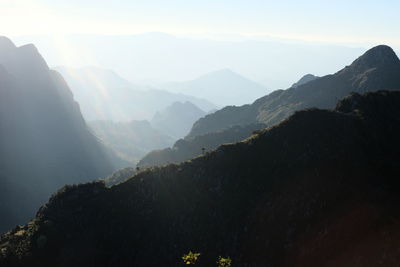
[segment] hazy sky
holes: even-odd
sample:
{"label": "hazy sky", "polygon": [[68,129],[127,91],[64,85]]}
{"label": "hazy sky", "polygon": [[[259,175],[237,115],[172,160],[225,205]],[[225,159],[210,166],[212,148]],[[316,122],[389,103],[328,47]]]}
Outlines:
{"label": "hazy sky", "polygon": [[270,36],[311,41],[319,41],[336,43],[357,44],[385,43],[400,49],[400,0],[313,0],[301,1],[239,0],[89,0],[0,0],[0,34],[9,36],[39,34],[91,33],[96,34],[128,34],[157,31],[175,34],[189,34],[227,36],[231,34]]}

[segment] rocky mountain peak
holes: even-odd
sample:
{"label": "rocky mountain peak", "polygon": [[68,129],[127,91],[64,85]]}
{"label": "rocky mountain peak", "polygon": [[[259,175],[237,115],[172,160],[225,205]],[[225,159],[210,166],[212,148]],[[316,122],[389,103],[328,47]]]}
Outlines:
{"label": "rocky mountain peak", "polygon": [[355,71],[365,71],[374,68],[379,68],[383,67],[396,65],[400,65],[400,61],[396,54],[390,46],[384,45],[380,45],[370,49],[357,59],[351,64],[350,68]]}

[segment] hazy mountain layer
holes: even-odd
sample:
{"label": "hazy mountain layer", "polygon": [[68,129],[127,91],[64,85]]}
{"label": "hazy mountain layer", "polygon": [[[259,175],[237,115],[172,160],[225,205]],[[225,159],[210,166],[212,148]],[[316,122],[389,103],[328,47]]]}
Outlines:
{"label": "hazy mountain layer", "polygon": [[206,100],[182,94],[148,88],[144,88],[130,83],[125,80],[112,71],[93,67],[78,69],[59,67],[57,69],[64,77],[70,86],[75,98],[81,106],[83,115],[87,121],[96,120],[129,121],[134,120],[150,120],[156,112],[165,108],[177,101],[185,102],[189,101],[206,111],[214,109],[215,105]]}
{"label": "hazy mountain layer", "polygon": [[319,110],[315,109],[298,112],[280,124],[265,130],[240,143],[222,146],[215,151],[185,163],[142,171],[126,182],[109,188],[100,183],[66,187],[51,198],[48,204],[42,207],[33,221],[0,237],[0,265],[16,266],[182,266],[181,256],[191,251],[201,253],[197,266],[214,266],[218,256],[231,257],[234,266],[305,266],[309,267],[348,266],[397,266],[400,259],[400,247],[399,174],[400,92],[386,91],[362,95],[356,94],[343,100],[335,111]]}
{"label": "hazy mountain layer", "polygon": [[189,138],[199,135],[220,130],[235,125],[242,125],[250,123],[259,122],[271,125],[286,118],[298,110],[311,107],[326,108],[333,108],[337,100],[345,96],[351,92],[357,92],[362,93],[374,90],[391,90],[400,88],[400,60],[389,46],[380,45],[369,50],[350,65],[334,74],[325,76],[296,87],[285,90],[279,90],[257,100],[250,105],[246,105],[239,107],[227,107],[220,110],[201,119],[195,123],[190,133],[187,137]]}
{"label": "hazy mountain layer", "polygon": [[102,142],[114,151],[116,155],[130,163],[129,166],[133,166],[145,155],[152,150],[165,148],[171,146],[176,139],[169,136],[158,130],[154,129],[148,121],[115,122],[109,121],[93,121],[89,123],[89,127],[93,130],[93,134],[99,138]]}
{"label": "hazy mountain layer", "polygon": [[0,209],[0,233],[18,224],[24,223],[33,216],[38,207],[48,200],[50,194],[65,184],[82,183],[108,174],[114,170],[103,148],[89,131],[81,114],[79,108],[63,78],[57,72],[50,70],[44,60],[32,44],[17,47],[8,39],[0,36]]}
{"label": "hazy mountain layer", "polygon": [[205,115],[206,115],[206,112],[202,110],[195,105],[190,102],[175,102],[164,109],[157,112],[154,116],[151,121],[152,126],[160,131],[169,135],[175,138],[175,140],[183,137],[188,134],[194,122]]}

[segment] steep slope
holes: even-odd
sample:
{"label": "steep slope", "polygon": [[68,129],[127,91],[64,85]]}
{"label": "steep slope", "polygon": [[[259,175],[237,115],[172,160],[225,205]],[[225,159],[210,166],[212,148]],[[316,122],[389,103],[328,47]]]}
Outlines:
{"label": "steep slope", "polygon": [[298,81],[291,86],[291,88],[295,88],[299,86],[307,83],[314,80],[319,78],[319,77],[312,74],[307,74],[305,75]]}
{"label": "steep slope", "polygon": [[215,105],[204,99],[197,98],[192,96],[137,86],[130,83],[119,76],[114,71],[93,67],[89,67],[78,69],[63,67],[58,67],[57,69],[63,75],[70,86],[75,97],[82,109],[82,113],[87,121],[96,120],[126,121],[137,120],[150,120],[158,110],[162,110],[177,101],[189,101],[207,111],[215,108]]}
{"label": "steep slope", "polygon": [[187,134],[188,134],[194,122],[205,115],[206,113],[195,105],[187,101],[183,103],[181,102],[175,102],[166,108],[157,112],[153,117],[151,121],[152,126],[157,129],[176,139],[183,138]]}
{"label": "steep slope", "polygon": [[58,73],[50,70],[44,60],[33,45],[28,45],[17,47],[8,39],[0,36],[0,171],[1,175],[0,186],[0,232],[4,231],[18,223],[23,223],[33,217],[35,210],[47,200],[50,194],[65,184],[80,183],[109,174],[113,169],[103,148],[88,130],[80,112],[78,104],[74,102],[73,97],[66,83]]}
{"label": "steep slope", "polygon": [[279,90],[257,100],[252,104],[239,107],[227,107],[205,117],[196,122],[188,136],[188,138],[203,134],[220,130],[235,125],[242,125],[246,123],[260,122],[270,125],[283,120],[298,110],[311,107],[326,108],[333,108],[337,100],[345,96],[351,92],[357,92],[361,93],[376,90],[391,90],[400,88],[400,60],[389,46],[380,45],[369,50],[350,65],[335,74],[325,76],[294,88],[290,88],[286,90]]}
{"label": "steep slope", "polygon": [[94,134],[97,137],[106,145],[112,149],[119,157],[127,161],[130,164],[127,166],[133,166],[145,155],[152,150],[165,148],[171,146],[175,140],[171,137],[153,128],[148,121],[113,122],[111,121],[93,121],[88,123]]}
{"label": "steep slope", "polygon": [[253,101],[261,96],[265,95],[269,91],[264,86],[248,79],[228,69],[224,69],[218,71],[212,72],[190,81],[170,83],[163,85],[163,88],[170,90],[174,92],[178,92],[198,97],[207,99],[214,103],[221,106],[232,105],[242,105]]}
{"label": "steep slope", "polygon": [[310,267],[347,266],[397,266],[400,261],[400,246],[399,172],[400,92],[385,91],[363,95],[355,94],[340,103],[336,111],[310,110],[298,112],[277,126],[264,130],[243,142],[222,146],[214,152],[185,163],[142,171],[126,182],[109,188],[100,183],[66,187],[51,198],[48,204],[42,207],[33,221],[0,237],[0,265],[18,266],[180,266],[182,255],[190,251],[201,253],[197,266],[214,266],[218,256],[231,257],[234,266],[306,266]]}

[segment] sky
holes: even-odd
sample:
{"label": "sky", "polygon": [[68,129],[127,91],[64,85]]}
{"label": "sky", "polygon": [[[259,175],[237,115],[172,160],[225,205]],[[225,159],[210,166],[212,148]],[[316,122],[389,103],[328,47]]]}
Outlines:
{"label": "sky", "polygon": [[358,44],[385,43],[400,49],[400,1],[396,0],[306,0],[302,1],[288,0],[277,1],[265,0],[143,0],[14,0],[0,0],[0,34],[10,36],[46,34],[55,34],[60,35],[73,33],[119,35],[149,32],[163,32],[177,35],[210,36],[221,38],[237,35],[255,37],[267,36],[316,42],[338,43],[345,44]]}
{"label": "sky", "polygon": [[318,75],[330,74],[349,64],[369,48],[381,44],[386,44],[400,52],[400,0],[279,0],[96,0],[0,0],[0,34],[10,37],[18,46],[33,42],[51,67],[59,66],[82,67],[89,65],[113,70],[127,80],[150,85],[173,81],[181,81],[194,79],[209,72],[228,68],[269,88],[285,88],[307,73]]}

